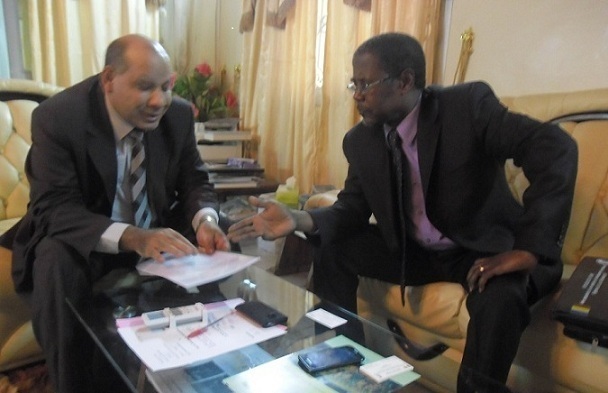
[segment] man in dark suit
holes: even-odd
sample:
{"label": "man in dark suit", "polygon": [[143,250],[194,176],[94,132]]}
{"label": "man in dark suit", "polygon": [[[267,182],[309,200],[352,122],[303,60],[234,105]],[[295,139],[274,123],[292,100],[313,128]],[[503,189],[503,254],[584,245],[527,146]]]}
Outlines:
{"label": "man in dark suit", "polygon": [[[320,253],[314,264],[314,290],[322,297],[356,312],[357,274],[407,286],[443,281],[461,283],[468,292],[467,304],[470,320],[458,384],[458,392],[493,391],[488,381],[504,383],[517,350],[520,337],[530,318],[529,306],[551,291],[560,280],[562,269],[560,253],[569,218],[577,166],[577,149],[573,140],[558,127],[508,112],[485,83],[470,83],[447,88],[425,87],[425,61],[422,49],[416,40],[403,34],[390,33],[371,38],[359,47],[353,57],[353,78],[349,86],[363,120],[346,134],[342,147],[350,167],[344,186],[335,205],[308,212],[289,210],[272,201],[251,200],[255,206],[266,208],[262,213],[233,225],[229,230],[229,239],[236,240],[260,235],[269,240],[300,229],[320,242]],[[504,163],[509,158],[522,167],[531,184],[523,196],[524,206],[519,205],[510,192],[505,178]],[[373,213],[378,225],[369,225],[369,217]]]}
{"label": "man in dark suit", "polygon": [[138,35],[126,35],[109,44],[103,71],[43,102],[34,112],[32,118],[32,145],[26,163],[26,171],[31,187],[30,204],[26,215],[2,240],[2,244],[13,249],[13,277],[17,291],[31,294],[34,332],[44,351],[51,378],[57,392],[86,392],[92,389],[86,366],[90,366],[92,350],[65,301],[67,296],[77,303],[91,295],[93,283],[115,267],[132,267],[140,257],[153,258],[159,262],[164,261],[163,252],[178,256],[229,249],[229,241],[218,225],[218,201],[197,150],[193,130],[193,113],[189,103],[171,96],[173,77],[168,55],[159,43]]}

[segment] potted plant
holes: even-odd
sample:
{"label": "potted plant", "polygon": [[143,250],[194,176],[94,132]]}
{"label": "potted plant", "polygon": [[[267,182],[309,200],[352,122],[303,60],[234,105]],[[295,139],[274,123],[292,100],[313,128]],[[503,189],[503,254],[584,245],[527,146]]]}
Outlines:
{"label": "potted plant", "polygon": [[205,122],[211,119],[238,116],[238,101],[236,95],[231,91],[222,92],[221,88],[213,83],[212,77],[213,73],[212,69],[207,62],[203,62],[195,67],[190,74],[183,74],[177,77],[173,89],[173,93],[191,102],[192,104],[195,121],[200,122]]}

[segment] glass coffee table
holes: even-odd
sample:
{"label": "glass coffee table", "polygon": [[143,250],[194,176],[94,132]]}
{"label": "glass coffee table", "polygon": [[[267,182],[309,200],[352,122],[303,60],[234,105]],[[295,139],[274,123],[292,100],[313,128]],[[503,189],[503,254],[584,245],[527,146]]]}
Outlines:
{"label": "glass coffee table", "polygon": [[[366,320],[321,299],[312,293],[262,269],[254,265],[221,281],[199,287],[197,293],[187,292],[182,288],[164,279],[156,278],[142,281],[132,286],[104,291],[85,304],[73,304],[68,300],[69,305],[83,326],[113,367],[118,373],[131,392],[155,392],[146,375],[146,367],[122,339],[117,331],[114,317],[117,307],[135,306],[136,314],[171,307],[193,304],[197,302],[208,303],[240,297],[246,300],[259,300],[277,309],[288,316],[287,334],[256,344],[263,350],[277,359],[286,355],[305,349],[341,335],[385,357],[393,355],[393,353],[383,353],[368,337],[382,337],[388,340],[394,340],[398,337],[385,328]],[[330,329],[308,318],[304,314],[319,307],[347,320],[346,324]],[[393,391],[409,393],[421,393],[429,390],[414,382]]]}

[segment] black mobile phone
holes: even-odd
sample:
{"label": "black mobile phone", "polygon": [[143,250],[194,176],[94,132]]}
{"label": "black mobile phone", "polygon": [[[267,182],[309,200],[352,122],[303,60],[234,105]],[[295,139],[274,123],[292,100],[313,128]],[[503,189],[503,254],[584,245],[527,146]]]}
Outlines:
{"label": "black mobile phone", "polygon": [[324,348],[319,350],[315,350],[304,353],[298,355],[298,363],[305,371],[311,374],[330,369],[351,365],[360,365],[364,359],[364,356],[355,348],[351,346],[342,346],[334,348]]}
{"label": "black mobile phone", "polygon": [[285,324],[288,318],[287,316],[274,308],[260,301],[249,301],[240,304],[235,307],[236,310],[263,327],[270,327],[279,324]]}

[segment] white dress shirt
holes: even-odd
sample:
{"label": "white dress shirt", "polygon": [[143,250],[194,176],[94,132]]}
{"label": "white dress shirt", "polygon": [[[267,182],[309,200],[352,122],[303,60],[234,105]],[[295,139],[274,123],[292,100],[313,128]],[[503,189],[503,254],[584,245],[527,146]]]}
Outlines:
{"label": "white dress shirt", "polygon": [[[128,172],[128,168],[131,158],[131,150],[124,138],[135,128],[119,115],[106,98],[105,102],[113,129],[116,146],[117,172],[117,177],[116,192],[112,207],[112,213],[111,217],[114,223],[110,225],[102,235],[94,251],[106,253],[117,254],[119,251],[119,241],[126,228],[131,225],[133,216],[130,197],[130,188]],[[192,221],[192,226],[195,231],[202,219],[206,216],[211,216],[218,222],[219,218],[215,210],[207,207],[200,210],[195,216]]]}

